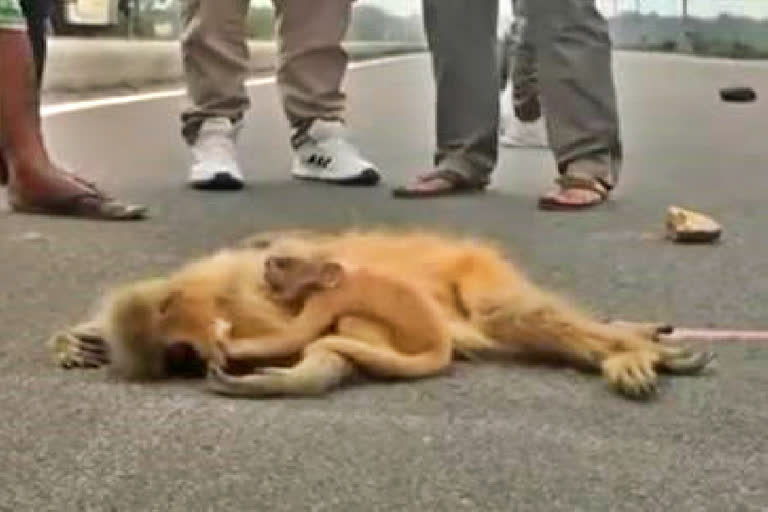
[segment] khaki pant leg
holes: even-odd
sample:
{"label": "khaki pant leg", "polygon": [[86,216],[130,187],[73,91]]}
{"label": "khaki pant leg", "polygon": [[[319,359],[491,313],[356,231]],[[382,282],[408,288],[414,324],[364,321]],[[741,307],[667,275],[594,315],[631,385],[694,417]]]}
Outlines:
{"label": "khaki pant leg", "polygon": [[279,58],[277,78],[283,105],[288,120],[292,127],[297,128],[308,125],[314,119],[343,119],[346,97],[341,88],[348,62],[348,55],[341,44],[346,34],[350,21],[353,0],[273,0],[276,17]]}
{"label": "khaki pant leg", "polygon": [[192,143],[203,120],[213,116],[227,117],[235,121],[240,120],[250,105],[245,85],[249,69],[249,53],[247,43],[246,23],[249,2],[245,0],[183,0],[182,9],[183,31],[181,37],[182,58],[190,105],[182,113],[182,133],[188,142]]}

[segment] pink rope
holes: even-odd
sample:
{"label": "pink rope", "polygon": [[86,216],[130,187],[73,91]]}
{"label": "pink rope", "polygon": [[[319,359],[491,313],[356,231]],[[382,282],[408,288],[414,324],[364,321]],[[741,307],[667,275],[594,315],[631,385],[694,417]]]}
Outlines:
{"label": "pink rope", "polygon": [[768,342],[768,330],[738,330],[716,329],[703,328],[699,329],[693,328],[675,328],[673,332],[669,335],[664,335],[664,339],[675,340],[726,341],[764,341]]}

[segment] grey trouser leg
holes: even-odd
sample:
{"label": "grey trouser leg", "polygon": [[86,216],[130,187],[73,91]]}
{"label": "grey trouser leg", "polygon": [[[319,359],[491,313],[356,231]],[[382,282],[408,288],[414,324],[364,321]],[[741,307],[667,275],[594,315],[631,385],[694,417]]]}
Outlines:
{"label": "grey trouser leg", "polygon": [[597,153],[608,153],[609,161],[605,176],[595,176],[614,184],[618,178],[622,149],[612,68],[611,43],[607,23],[595,6],[595,0],[531,0],[525,2],[528,36],[535,46],[538,65],[540,91],[544,108],[549,140],[562,173],[570,161]]}
{"label": "grey trouser leg", "polygon": [[425,30],[432,57],[432,65],[436,84],[437,104],[436,120],[437,146],[435,157],[435,170],[450,170],[461,174],[474,182],[487,183],[497,160],[498,148],[499,100],[498,94],[497,37],[498,0],[422,0]]}
{"label": "grey trouser leg", "polygon": [[538,106],[540,92],[538,78],[535,47],[531,35],[531,31],[527,29],[527,15],[525,7],[525,0],[512,0],[512,7],[519,33],[518,38],[519,42],[513,50],[511,58],[513,62],[511,75],[513,88],[512,98],[515,115],[522,121],[528,122],[537,120],[541,115],[540,108],[524,108],[534,103]]}

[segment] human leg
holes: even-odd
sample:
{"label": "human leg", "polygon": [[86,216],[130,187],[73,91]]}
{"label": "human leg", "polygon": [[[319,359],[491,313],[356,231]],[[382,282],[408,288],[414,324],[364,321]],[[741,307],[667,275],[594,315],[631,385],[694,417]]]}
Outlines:
{"label": "human leg", "polygon": [[606,21],[597,9],[594,0],[540,0],[526,4],[528,20],[537,52],[541,96],[547,112],[546,118],[549,140],[558,164],[560,189],[544,196],[540,204],[543,208],[558,209],[574,209],[592,206],[602,201],[617,183],[622,156],[622,150],[611,57],[611,42]]}
{"label": "human leg", "polygon": [[[47,20],[51,7],[50,0],[21,0],[20,5],[26,21],[28,35],[33,49],[34,61],[38,87],[38,91],[42,82],[45,65],[47,49],[46,34],[46,26]],[[0,186],[6,185],[8,181],[8,173],[9,173],[1,145],[0,146]]]}
{"label": "human leg", "polygon": [[[424,23],[431,55],[437,95],[437,115],[436,119],[437,147],[434,158],[434,171],[420,176],[413,182],[394,191],[397,197],[423,197],[481,190],[489,183],[491,173],[496,164],[498,149],[499,99],[498,94],[498,65],[496,60],[498,4],[497,0],[422,0]],[[462,27],[459,34],[456,27]]]}
{"label": "human leg", "polygon": [[376,166],[361,156],[358,150],[348,141],[344,117],[346,96],[341,87],[348,63],[348,55],[342,44],[350,22],[353,0],[274,0],[279,53],[277,80],[284,110],[292,131],[291,142],[294,153],[291,173],[294,178],[346,185],[376,185],[380,178]]}
{"label": "human leg", "polygon": [[145,217],[146,208],[138,205],[128,205],[114,199],[81,178],[61,170],[51,160],[47,152],[41,132],[37,82],[35,78],[33,56],[26,25],[20,6],[15,0],[4,0],[0,5],[0,139],[4,142],[8,168],[9,201],[13,211],[54,215],[69,215],[114,220],[133,220]]}
{"label": "human leg", "polygon": [[243,187],[243,177],[236,158],[236,141],[243,117],[250,105],[245,83],[249,67],[249,55],[246,33],[246,24],[248,5],[247,0],[185,0],[182,6],[182,17],[183,29],[181,39],[182,58],[189,105],[181,114],[182,134],[192,152],[193,162],[189,170],[188,182],[192,187],[205,190],[235,190]]}

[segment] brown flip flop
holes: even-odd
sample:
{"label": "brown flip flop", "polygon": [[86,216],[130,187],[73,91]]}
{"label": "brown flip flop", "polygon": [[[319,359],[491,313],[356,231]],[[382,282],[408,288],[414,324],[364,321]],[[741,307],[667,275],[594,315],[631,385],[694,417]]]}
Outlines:
{"label": "brown flip flop", "polygon": [[82,192],[29,202],[10,193],[9,202],[12,210],[17,213],[78,217],[102,220],[139,220],[145,218],[147,213],[147,207],[140,205],[127,204],[111,197],[97,188],[95,184],[71,173],[66,172],[67,176],[81,187]]}
{"label": "brown flip flop", "polygon": [[610,189],[598,179],[573,175],[564,175],[557,178],[556,182],[559,186],[561,191],[577,189],[595,192],[599,195],[597,198],[591,201],[576,204],[561,201],[556,197],[544,196],[539,199],[538,204],[539,208],[543,210],[554,211],[576,211],[591,208],[605,202],[609,198]]}
{"label": "brown flip flop", "polygon": [[415,181],[409,184],[393,189],[392,193],[394,197],[401,198],[427,198],[476,193],[484,191],[485,185],[471,181],[459,173],[448,170],[440,170],[426,173],[419,175]]}

